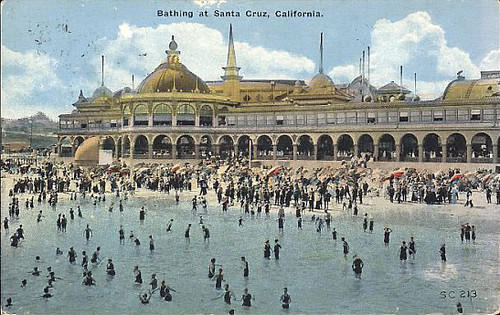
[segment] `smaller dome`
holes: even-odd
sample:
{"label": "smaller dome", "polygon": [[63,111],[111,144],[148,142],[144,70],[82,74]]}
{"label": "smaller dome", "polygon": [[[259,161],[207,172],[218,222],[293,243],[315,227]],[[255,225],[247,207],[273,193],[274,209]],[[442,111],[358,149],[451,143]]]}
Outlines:
{"label": "smaller dome", "polygon": [[310,93],[315,94],[329,94],[333,93],[334,89],[334,84],[332,79],[328,76],[323,73],[319,73],[313,77],[309,83]]}
{"label": "smaller dome", "polygon": [[113,96],[113,95],[112,91],[105,86],[103,85],[100,86],[100,87],[95,90],[92,96],[93,99],[100,98],[98,97],[112,98]]}
{"label": "smaller dome", "polygon": [[92,137],[85,140],[76,150],[74,160],[76,165],[85,166],[96,166],[99,161],[99,137]]}

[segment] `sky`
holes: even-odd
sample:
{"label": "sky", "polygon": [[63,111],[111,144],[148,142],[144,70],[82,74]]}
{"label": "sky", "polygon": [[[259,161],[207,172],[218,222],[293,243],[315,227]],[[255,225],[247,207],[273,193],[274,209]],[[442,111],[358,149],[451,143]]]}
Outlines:
{"label": "sky", "polygon": [[[440,97],[447,85],[461,69],[466,79],[479,78],[481,70],[500,70],[499,0],[366,0],[277,0],[273,1],[253,0],[156,0],[3,0],[1,5],[1,115],[4,119],[30,116],[41,110],[55,120],[59,114],[71,112],[81,89],[88,98],[101,84],[101,55],[105,55],[105,85],[113,91],[132,85],[130,76],[135,75],[135,87],[166,58],[165,52],[173,34],[179,46],[181,62],[204,80],[219,80],[226,62],[229,25],[232,22],[237,61],[243,79],[296,79],[308,81],[319,71],[319,33],[324,32],[324,71],[338,84],[351,82],[358,74],[361,54],[369,45],[371,51],[370,80],[373,85],[379,87],[391,81],[399,82],[399,65],[404,66],[403,85],[413,90],[413,76],[417,72],[417,92],[423,100]],[[277,17],[276,11],[286,12],[290,10],[319,12],[320,17]],[[193,17],[158,16],[158,11],[193,12]],[[247,12],[267,12],[267,17],[246,17]],[[229,16],[216,16],[215,11],[226,12]],[[206,11],[209,16],[198,16]]]}

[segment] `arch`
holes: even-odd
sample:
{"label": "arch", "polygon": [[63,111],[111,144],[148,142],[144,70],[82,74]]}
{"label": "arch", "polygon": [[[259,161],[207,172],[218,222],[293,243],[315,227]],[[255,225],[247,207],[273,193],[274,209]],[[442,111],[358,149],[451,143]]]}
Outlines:
{"label": "arch", "polygon": [[233,157],[235,153],[234,150],[234,142],[231,136],[225,135],[226,136],[222,136],[219,140],[219,153],[220,157],[224,159]]}
{"label": "arch", "polygon": [[135,107],[134,112],[134,125],[139,126],[147,126],[149,121],[149,113],[147,105],[143,104],[140,104]]}
{"label": "arch", "polygon": [[493,152],[492,139],[488,134],[484,133],[477,133],[472,137],[471,142],[471,146],[472,162],[489,162],[493,161]]}
{"label": "arch", "polygon": [[176,143],[177,151],[177,158],[194,158],[195,152],[195,144],[194,140],[191,136],[187,135],[183,135],[178,138]]}
{"label": "arch", "polygon": [[172,112],[171,107],[165,104],[159,104],[154,108],[153,113],[153,125],[158,126],[158,125],[163,126],[171,126],[172,124]]}
{"label": "arch", "polygon": [[139,158],[144,157],[148,155],[148,141],[147,137],[143,135],[140,135],[135,138],[134,145],[134,158]]}
{"label": "arch", "polygon": [[337,143],[337,157],[339,157],[343,158],[352,156],[354,153],[354,144],[353,140],[351,136],[347,134],[343,134],[338,138]]}
{"label": "arch", "polygon": [[200,156],[203,158],[209,157],[213,155],[212,145],[212,141],[211,137],[207,135],[203,135],[200,139],[199,150]]}
{"label": "arch", "polygon": [[423,155],[424,153],[423,160],[425,162],[435,162],[442,161],[442,147],[441,140],[440,136],[434,133],[430,133],[425,136],[423,140]]}
{"label": "arch", "polygon": [[126,135],[123,139],[122,146],[123,144],[123,156],[124,158],[129,157],[131,152],[130,151],[131,147],[130,138],[127,136]]}
{"label": "arch", "polygon": [[194,126],[195,124],[195,110],[193,106],[187,104],[184,104],[180,105],[177,111],[177,125],[180,126]]}
{"label": "arch", "polygon": [[261,135],[257,140],[257,156],[260,158],[272,158],[273,152],[273,148],[272,141],[270,137],[266,135]]}
{"label": "arch", "polygon": [[447,139],[446,143],[447,151],[447,162],[466,162],[467,160],[466,139],[461,133],[455,133],[450,135]]}
{"label": "arch", "polygon": [[[249,136],[245,135],[239,137],[237,142],[238,148],[238,152],[239,156],[246,157],[250,156],[249,155],[249,146],[251,145],[251,141]],[[253,155],[253,145],[251,149]]]}
{"label": "arch", "polygon": [[153,142],[153,146],[152,148],[153,150],[152,155],[153,153],[153,158],[171,158],[172,154],[172,143],[171,138],[165,135],[159,135],[154,138]]}
{"label": "arch", "polygon": [[277,158],[280,159],[293,159],[293,143],[291,137],[287,135],[281,135],[277,140]]}
{"label": "arch", "polygon": [[383,161],[394,161],[395,159],[395,150],[396,146],[395,144],[395,140],[392,135],[388,134],[384,134],[379,138],[378,145],[378,160]]}
{"label": "arch", "polygon": [[297,158],[306,158],[310,157],[314,155],[314,146],[312,138],[308,135],[301,135],[297,140]]}
{"label": "arch", "polygon": [[82,136],[78,136],[76,137],[75,137],[73,141],[73,145],[76,151],[76,148],[80,146],[84,141],[84,138]]}
{"label": "arch", "polygon": [[[59,151],[59,156],[62,157],[71,157],[73,156],[75,151],[76,151],[76,145],[74,151],[73,149],[74,145],[74,141],[72,141],[69,137],[62,137],[59,142],[60,146]],[[82,137],[82,141],[83,143],[83,139]]]}
{"label": "arch", "polygon": [[123,126],[128,126],[130,122],[130,118],[132,115],[131,116],[131,111],[129,106],[124,106],[123,111]]}
{"label": "arch", "polygon": [[364,134],[359,137],[358,142],[358,149],[361,155],[362,154],[368,154],[372,155],[374,152],[374,142],[372,137],[368,134]]}
{"label": "arch", "polygon": [[106,136],[102,141],[101,148],[104,150],[108,150],[112,152],[112,156],[114,157],[116,156],[116,152],[115,141],[111,136]]}
{"label": "arch", "polygon": [[317,147],[317,159],[320,160],[332,160],[334,156],[334,148],[333,139],[328,135],[322,135],[318,138]]}
{"label": "arch", "polygon": [[418,141],[415,135],[411,134],[405,134],[401,139],[400,143],[401,147],[400,155],[401,161],[418,161]]}
{"label": "arch", "polygon": [[200,108],[199,115],[199,122],[200,126],[212,126],[213,124],[213,109],[208,105],[204,105]]}

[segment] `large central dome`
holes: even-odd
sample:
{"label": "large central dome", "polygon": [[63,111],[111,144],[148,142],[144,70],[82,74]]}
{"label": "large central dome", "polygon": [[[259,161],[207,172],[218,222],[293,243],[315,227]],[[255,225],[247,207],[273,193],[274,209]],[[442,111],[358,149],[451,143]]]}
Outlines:
{"label": "large central dome", "polygon": [[210,92],[210,90],[206,83],[196,75],[187,69],[184,65],[179,62],[179,56],[180,52],[176,50],[177,48],[177,44],[172,35],[172,40],[169,45],[169,50],[166,51],[168,57],[167,61],[161,64],[141,82],[138,88],[138,93],[173,92],[171,91],[186,92]]}

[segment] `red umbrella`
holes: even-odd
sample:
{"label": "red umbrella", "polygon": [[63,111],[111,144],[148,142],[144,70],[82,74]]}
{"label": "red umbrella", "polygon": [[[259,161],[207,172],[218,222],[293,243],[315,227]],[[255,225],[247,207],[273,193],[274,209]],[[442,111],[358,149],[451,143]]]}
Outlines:
{"label": "red umbrella", "polygon": [[459,174],[455,174],[450,180],[450,182],[452,182],[456,180],[458,180],[464,176],[465,175]]}

